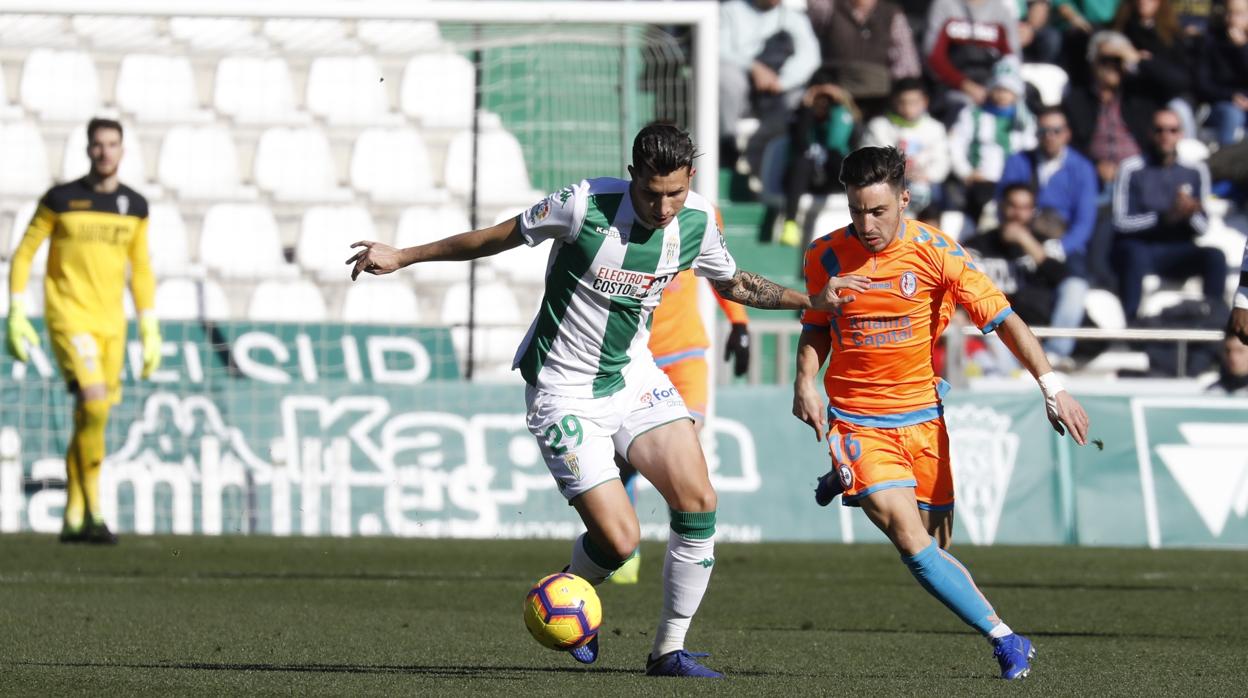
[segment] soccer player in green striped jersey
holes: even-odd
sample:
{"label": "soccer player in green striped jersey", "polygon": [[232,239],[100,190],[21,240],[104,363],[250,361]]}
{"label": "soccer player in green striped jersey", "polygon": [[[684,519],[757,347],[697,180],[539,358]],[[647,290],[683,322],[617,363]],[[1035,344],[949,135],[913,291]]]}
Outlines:
{"label": "soccer player in green striped jersey", "polygon": [[[685,650],[685,636],[709,582],[713,567],[717,499],[688,409],[647,348],[650,318],[667,283],[680,271],[690,268],[710,281],[723,298],[764,309],[835,309],[854,299],[848,291],[866,290],[862,276],[834,278],[820,293],[812,295],[789,289],[737,267],[719,230],[711,202],[690,189],[695,151],[689,134],[670,124],[651,124],[635,137],[628,180],[608,177],[585,180],[546,197],[520,215],[496,225],[401,250],[373,241],[357,241],[358,251],[347,260],[353,280],[361,273],[384,274],[421,262],[467,260],[496,254],[515,247],[552,241],[541,305],[513,361],[526,381],[527,423],[559,488],[579,514],[588,531],[575,541],[568,570],[598,585],[634,555],[641,535],[638,520],[619,477],[614,454],[624,456],[662,495],[670,508],[671,528],[663,571],[664,601],[646,671],[647,675],[722,678]],[[598,637],[571,653],[579,661],[590,664],[598,655]]]}

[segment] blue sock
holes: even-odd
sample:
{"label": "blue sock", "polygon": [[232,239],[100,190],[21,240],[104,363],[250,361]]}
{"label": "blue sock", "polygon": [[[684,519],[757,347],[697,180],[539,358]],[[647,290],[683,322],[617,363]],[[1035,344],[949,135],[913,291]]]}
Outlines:
{"label": "blue sock", "polygon": [[966,568],[949,553],[940,549],[934,538],[929,546],[913,556],[902,556],[902,560],[922,586],[951,610],[962,620],[986,636],[1001,622],[990,604],[978,589]]}

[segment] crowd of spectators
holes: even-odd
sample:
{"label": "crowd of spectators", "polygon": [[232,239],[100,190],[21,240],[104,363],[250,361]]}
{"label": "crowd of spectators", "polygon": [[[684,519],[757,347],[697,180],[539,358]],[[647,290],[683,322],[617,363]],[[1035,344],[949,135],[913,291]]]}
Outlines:
{"label": "crowd of spectators", "polygon": [[[1084,301],[1091,287],[1107,288],[1119,298],[1128,322],[1138,316],[1146,276],[1179,282],[1198,277],[1211,314],[1227,313],[1227,260],[1224,251],[1197,242],[1208,225],[1207,202],[1215,195],[1233,209],[1245,196],[1235,181],[1213,181],[1202,159],[1181,157],[1181,141],[1203,142],[1203,152],[1239,146],[1248,117],[1248,0],[805,0],[724,0],[721,5],[721,163],[747,171],[759,168],[762,150],[777,137],[787,139],[784,200],[777,242],[797,246],[803,243],[800,205],[804,194],[827,195],[841,190],[836,175],[842,157],[861,145],[896,145],[907,153],[912,216],[938,224],[946,211],[961,211],[961,230],[949,230],[979,257],[1030,324],[1074,328],[1084,322]],[[1054,357],[1071,357],[1074,340],[1051,340],[1046,347]],[[745,116],[757,119],[758,129],[745,133],[738,127]]]}

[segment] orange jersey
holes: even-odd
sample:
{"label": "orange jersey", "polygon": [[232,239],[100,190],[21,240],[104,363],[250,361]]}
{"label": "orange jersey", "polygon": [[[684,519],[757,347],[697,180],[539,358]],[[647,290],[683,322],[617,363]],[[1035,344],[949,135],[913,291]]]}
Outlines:
{"label": "orange jersey", "polygon": [[[656,359],[693,350],[704,350],[710,343],[700,315],[698,304],[698,281],[692,270],[686,270],[676,275],[663,291],[659,305],[653,313],[649,348]],[[747,323],[745,309],[737,303],[720,298],[716,292],[716,297],[725,314],[732,323]]]}
{"label": "orange jersey", "polygon": [[938,417],[945,384],[936,377],[932,362],[933,348],[951,318],[955,303],[962,306],[984,334],[993,331],[1012,311],[1003,293],[978,269],[955,240],[935,227],[907,219],[896,239],[881,253],[872,253],[859,241],[851,225],[815,240],[806,251],[804,268],[808,292],[820,293],[831,276],[857,274],[870,278],[870,290],[854,294],[857,298],[834,313],[809,310],[802,315],[804,330],[821,329],[831,334],[831,351],[824,381],[832,417],[867,426],[885,427],[915,424]]}

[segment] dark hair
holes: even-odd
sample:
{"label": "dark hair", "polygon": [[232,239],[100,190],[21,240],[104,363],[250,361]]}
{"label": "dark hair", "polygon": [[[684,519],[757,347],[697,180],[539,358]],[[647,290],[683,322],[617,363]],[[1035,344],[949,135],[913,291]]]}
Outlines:
{"label": "dark hair", "polygon": [[1028,183],[1016,182],[1005,187],[1002,192],[1001,199],[1002,203],[1006,202],[1012,194],[1021,191],[1027,193],[1031,198],[1034,205],[1036,197],[1036,192]]}
{"label": "dark hair", "polygon": [[87,126],[88,144],[93,139],[95,132],[101,129],[112,129],[117,131],[120,136],[124,137],[124,133],[123,128],[119,121],[111,119],[97,117],[91,119]]}
{"label": "dark hair", "polygon": [[[1153,30],[1163,45],[1168,48],[1181,41],[1181,26],[1177,10],[1169,0],[1160,0],[1154,19]],[[1112,28],[1125,34],[1133,20],[1139,22],[1138,0],[1121,0],[1111,23]]]}
{"label": "dark hair", "polygon": [[635,170],[665,176],[682,168],[692,168],[695,151],[693,143],[689,134],[675,125],[667,122],[655,122],[644,127],[635,138],[632,150],[632,164]]}
{"label": "dark hair", "polygon": [[1060,107],[1062,106],[1052,105],[1050,106],[1045,106],[1036,113],[1036,119],[1037,123],[1042,117],[1055,115],[1062,116],[1064,120],[1069,121],[1064,110]]}
{"label": "dark hair", "polygon": [[843,160],[840,172],[840,182],[847,187],[862,188],[886,181],[895,191],[905,187],[905,177],[906,159],[904,153],[894,146],[875,147],[870,146],[857,149]]}
{"label": "dark hair", "polygon": [[890,92],[890,99],[895,99],[905,92],[917,90],[922,92],[927,96],[925,85],[922,79],[915,77],[905,77],[897,80],[893,82]]}

